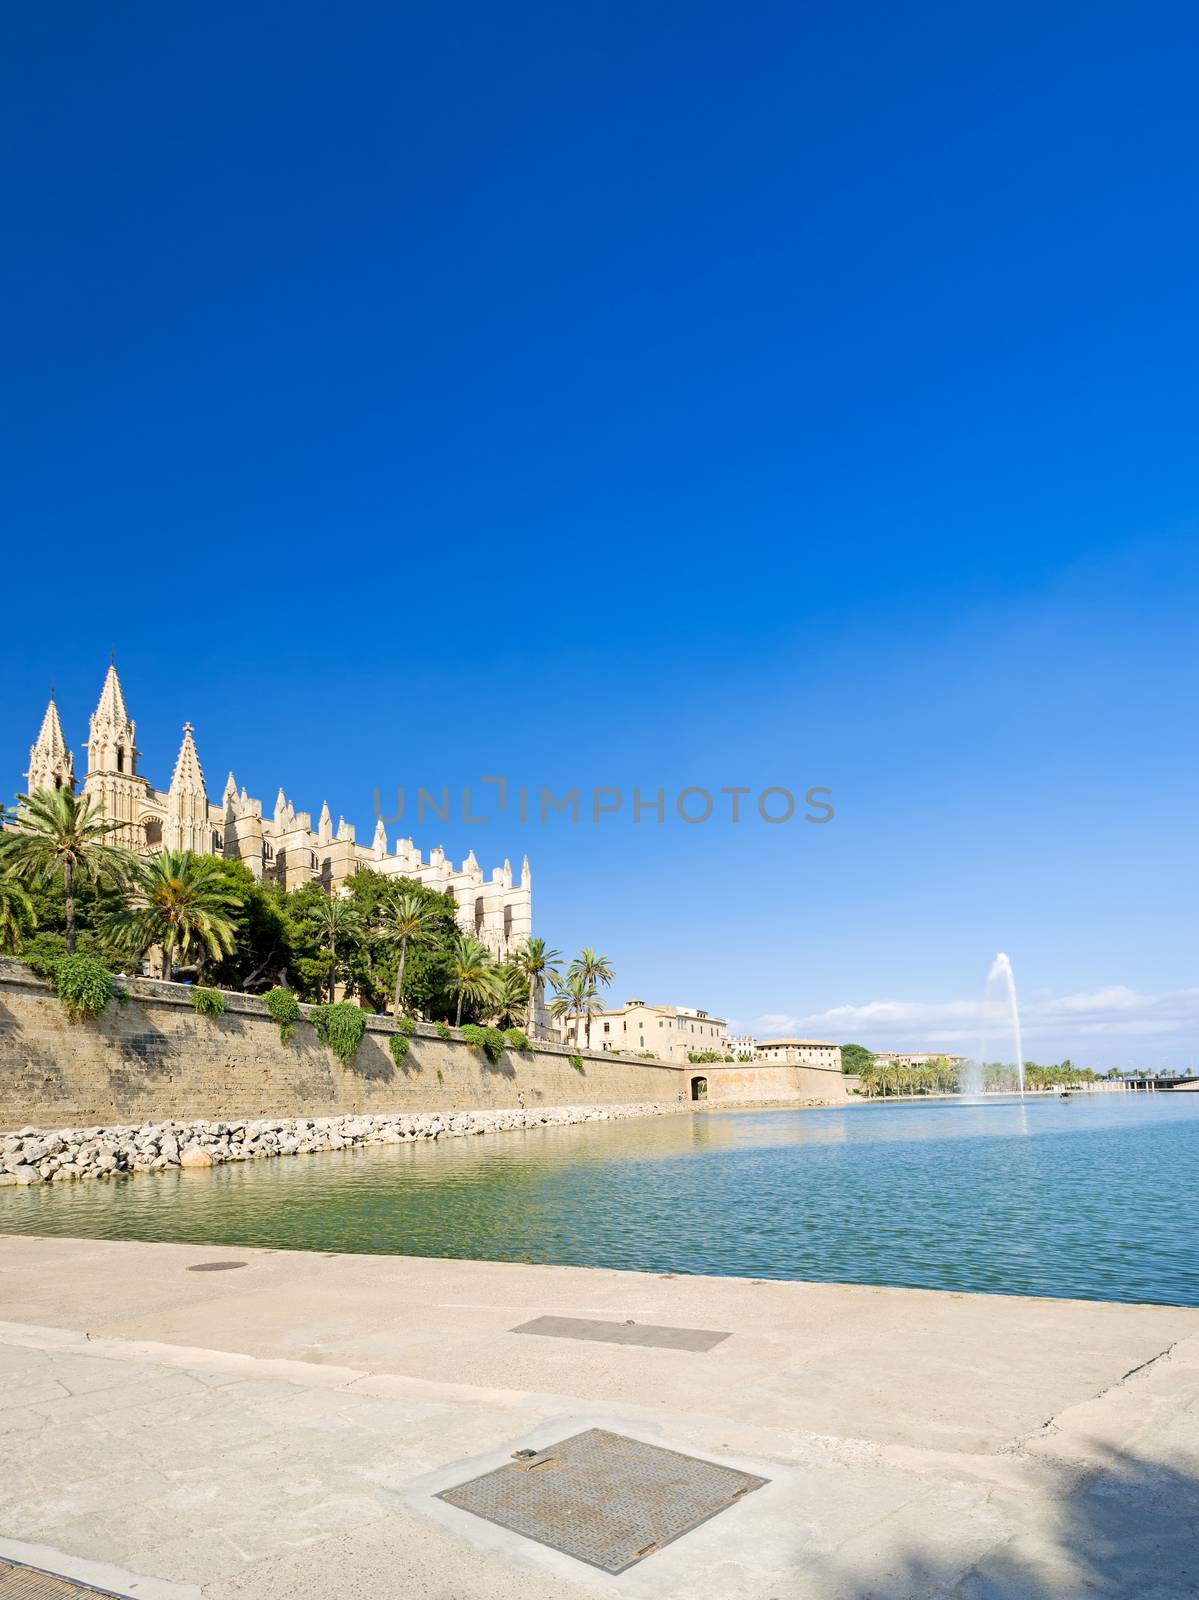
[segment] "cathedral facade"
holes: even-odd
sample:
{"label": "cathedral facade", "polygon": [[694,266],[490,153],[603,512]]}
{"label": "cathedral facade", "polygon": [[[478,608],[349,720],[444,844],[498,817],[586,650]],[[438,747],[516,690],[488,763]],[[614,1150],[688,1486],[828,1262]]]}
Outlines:
{"label": "cathedral facade", "polygon": [[[218,803],[209,798],[191,724],[185,723],[170,787],[158,790],[140,773],[135,724],[128,715],[115,661],[109,666],[96,709],[90,719],[83,790],[118,826],[112,839],[141,856],[176,849],[242,861],[257,879],[293,889],[316,879],[333,892],[354,873],[364,867],[390,877],[404,877],[456,898],[459,926],[501,957],[518,948],[531,934],[531,874],[526,856],[517,881],[507,860],[486,878],[472,851],[457,868],[439,846],[430,850],[427,862],[409,838],[399,838],[391,850],[381,818],[369,846],[357,844],[354,827],[340,818],[335,829],[326,803],[313,830],[310,812],[297,812],[280,787],[272,813],[264,815],[262,802],[238,788],[231,771]],[[76,788],[73,754],[64,736],[57,705],[51,697],[26,772],[27,792],[56,787]]]}

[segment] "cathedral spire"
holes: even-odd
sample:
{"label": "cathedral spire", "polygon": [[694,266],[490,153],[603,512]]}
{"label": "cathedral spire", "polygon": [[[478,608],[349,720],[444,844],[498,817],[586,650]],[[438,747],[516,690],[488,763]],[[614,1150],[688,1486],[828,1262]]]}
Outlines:
{"label": "cathedral spire", "polygon": [[183,724],[183,737],[177,758],[170,788],[170,795],[197,795],[206,797],[204,779],[193,736],[193,728],[190,722]]}
{"label": "cathedral spire", "polygon": [[318,822],[318,843],[322,845],[331,843],[333,838],[332,820],[327,801],[325,801],[322,806]]}
{"label": "cathedral spire", "polygon": [[214,838],[209,824],[208,803],[203,774],[194,740],[192,725],[188,722],[183,725],[183,735],[167,797],[167,813],[164,831],[164,840],[168,848],[205,854],[212,853]]}
{"label": "cathedral spire", "polygon": [[73,756],[66,742],[55,700],[53,689],[36,740],[30,751],[30,765],[26,776],[29,792],[59,787],[74,791]]}

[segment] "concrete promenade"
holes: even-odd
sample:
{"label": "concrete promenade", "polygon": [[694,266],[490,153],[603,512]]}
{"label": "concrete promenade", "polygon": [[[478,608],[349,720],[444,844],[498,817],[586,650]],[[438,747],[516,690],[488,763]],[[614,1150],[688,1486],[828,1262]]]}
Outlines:
{"label": "concrete promenade", "polygon": [[[565,1600],[605,1594],[690,1600],[1062,1600],[1086,1595],[1168,1600],[1199,1594],[1199,1311],[812,1284],[659,1276],[588,1269],[3,1236],[0,1240],[0,1553],[148,1600],[269,1600],[502,1597]],[[741,1467],[770,1479],[767,1486],[615,1579],[447,1506],[433,1494],[504,1461],[521,1445],[545,1445],[593,1424]],[[652,1348],[516,1333],[517,1326],[541,1315],[728,1332],[709,1350]],[[214,1260],[246,1262],[236,1271],[189,1272]]]}

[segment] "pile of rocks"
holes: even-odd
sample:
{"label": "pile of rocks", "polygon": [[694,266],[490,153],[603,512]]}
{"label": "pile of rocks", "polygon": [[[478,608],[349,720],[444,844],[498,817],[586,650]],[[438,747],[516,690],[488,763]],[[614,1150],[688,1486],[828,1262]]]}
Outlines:
{"label": "pile of rocks", "polygon": [[205,1168],[232,1161],[340,1150],[374,1144],[397,1144],[460,1136],[653,1115],[679,1109],[677,1105],[646,1103],[595,1107],[404,1114],[186,1122],[148,1122],[140,1125],[46,1131],[28,1127],[0,1137],[0,1187],[184,1168]]}

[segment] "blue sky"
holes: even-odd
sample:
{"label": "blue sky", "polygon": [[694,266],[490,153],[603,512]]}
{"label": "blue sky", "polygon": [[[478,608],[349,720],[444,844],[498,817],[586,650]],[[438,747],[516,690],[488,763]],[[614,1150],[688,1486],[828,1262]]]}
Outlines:
{"label": "blue sky", "polygon": [[71,739],[81,741],[114,645],[151,780],[165,784],[186,716],[215,791],[231,766],[251,792],[342,812],[369,836],[374,787],[468,785],[493,772],[533,788],[830,787],[837,816],[826,826],[632,821],[627,811],[600,824],[425,823],[417,843],[533,862],[536,928],[562,948],[593,942],[613,956],[622,995],[703,1005],[758,1031],[787,1026],[878,1045],[964,1042],[992,954],[1009,951],[1026,1002],[1034,1057],[1199,1066],[1199,994],[1194,927],[1199,463],[1195,284],[1198,30],[1187,6],[665,6],[276,8],[10,8],[3,25],[3,517],[8,588],[0,727],[13,791],[53,680]]}

